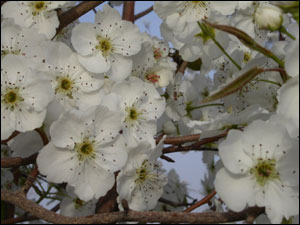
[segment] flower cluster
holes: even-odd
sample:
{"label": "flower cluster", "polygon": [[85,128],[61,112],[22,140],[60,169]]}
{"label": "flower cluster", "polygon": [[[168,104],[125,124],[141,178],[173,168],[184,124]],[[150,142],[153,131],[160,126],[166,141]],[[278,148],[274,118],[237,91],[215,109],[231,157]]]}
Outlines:
{"label": "flower cluster", "polygon": [[[150,210],[171,211],[182,210],[187,205],[188,188],[186,183],[180,181],[174,169],[166,175],[159,158],[173,161],[163,154],[164,150],[175,151],[202,147],[219,152],[204,152],[202,162],[209,171],[201,181],[203,187],[202,194],[206,195],[215,189],[218,197],[213,200],[218,211],[231,210],[239,212],[250,206],[265,207],[265,213],[272,224],[291,219],[299,214],[299,17],[291,8],[296,4],[278,2],[234,1],[230,2],[216,1],[156,1],[152,8],[162,21],[160,28],[162,39],[140,32],[139,27],[130,21],[125,20],[113,6],[114,2],[104,4],[101,10],[95,10],[93,23],[88,22],[70,21],[67,26],[61,22],[61,16],[77,4],[73,1],[6,1],[1,8],[1,141],[4,145],[0,148],[2,157],[19,157],[26,158],[36,154],[37,167],[44,182],[51,184],[46,196],[54,186],[58,191],[56,197],[61,200],[61,214],[67,216],[86,216],[94,213],[99,199],[115,191],[119,210],[125,210],[124,199],[130,209],[140,211]],[[11,189],[15,175],[9,170],[1,169],[2,188]],[[212,140],[204,146],[196,139],[185,141],[174,136],[194,137],[200,134],[201,139]],[[174,202],[181,207],[171,207],[167,202]],[[168,200],[158,204],[159,198]],[[24,171],[32,167],[23,167]],[[40,138],[41,131],[45,136]]]}

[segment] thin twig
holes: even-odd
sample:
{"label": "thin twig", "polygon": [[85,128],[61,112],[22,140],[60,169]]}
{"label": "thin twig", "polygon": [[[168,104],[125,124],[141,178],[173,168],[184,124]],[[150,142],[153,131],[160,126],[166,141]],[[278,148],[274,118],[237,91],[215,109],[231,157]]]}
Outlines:
{"label": "thin twig", "polygon": [[152,6],[147,9],[139,13],[134,16],[134,21],[144,16],[153,11],[153,6]]}
{"label": "thin twig", "polygon": [[175,163],[175,161],[171,158],[165,155],[161,155],[160,158],[172,163]]}
{"label": "thin twig", "polygon": [[19,134],[21,132],[15,131],[6,139],[5,140],[1,140],[1,144],[6,144],[7,143]]}
{"label": "thin twig", "polygon": [[213,198],[216,193],[216,191],[214,191],[210,193],[198,202],[193,205],[185,210],[183,211],[186,212],[190,212],[199,207],[209,202],[211,198]]}
{"label": "thin twig", "polygon": [[174,207],[178,207],[187,206],[191,205],[191,203],[187,203],[179,202],[181,203],[174,202],[164,198],[160,198],[158,201],[162,203],[164,203]]}
{"label": "thin twig", "polygon": [[193,150],[210,151],[218,151],[218,149],[217,148],[213,148],[201,147],[204,145],[218,140],[222,138],[227,136],[228,130],[227,131],[219,135],[213,137],[207,138],[205,138],[195,143],[188,146],[173,146],[165,148],[162,151],[163,154],[178,152],[181,152]]}
{"label": "thin twig", "polygon": [[27,193],[35,181],[38,175],[38,173],[39,173],[37,164],[35,164],[33,171],[29,174],[23,187],[22,186],[22,191],[24,194],[28,194]]}

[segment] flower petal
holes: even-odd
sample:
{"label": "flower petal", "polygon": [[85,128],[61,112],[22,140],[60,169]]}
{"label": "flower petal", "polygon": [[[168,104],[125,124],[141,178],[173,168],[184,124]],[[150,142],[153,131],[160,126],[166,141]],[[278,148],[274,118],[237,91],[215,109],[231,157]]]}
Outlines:
{"label": "flower petal", "polygon": [[255,194],[254,192],[255,182],[250,176],[240,175],[234,175],[229,172],[224,168],[222,168],[216,173],[215,184],[216,191],[220,197],[231,210],[239,212],[243,210],[247,206],[255,206]]}

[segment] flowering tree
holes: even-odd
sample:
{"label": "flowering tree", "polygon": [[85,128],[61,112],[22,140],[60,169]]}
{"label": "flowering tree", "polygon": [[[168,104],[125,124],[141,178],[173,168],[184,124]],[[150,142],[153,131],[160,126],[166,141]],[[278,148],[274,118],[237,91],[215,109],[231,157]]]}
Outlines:
{"label": "flowering tree", "polygon": [[[193,223],[223,223],[236,221],[274,223],[297,222],[299,211],[299,2],[211,1],[197,1],[189,2],[173,1],[155,2],[153,6],[138,14],[134,13],[135,1],[116,2],[86,1],[77,4],[73,1],[1,1],[1,223],[15,223],[39,219],[53,223],[105,223],[128,222]],[[202,165],[207,166],[207,173],[202,181],[204,198],[199,201],[190,201],[186,184],[180,181],[175,169],[166,174],[162,167],[161,159],[169,163],[176,163],[172,158],[172,152],[204,151]],[[163,21],[160,27],[163,40],[141,32],[134,22],[153,10]],[[93,23],[79,23],[78,18],[93,9],[96,17]],[[50,209],[39,203],[46,198],[58,204]],[[189,213],[203,204],[208,204],[209,209],[199,213]],[[39,199],[30,199],[27,193],[32,188]],[[123,4],[123,15],[114,8],[115,4]],[[95,7],[103,3],[103,9],[96,12]]]}

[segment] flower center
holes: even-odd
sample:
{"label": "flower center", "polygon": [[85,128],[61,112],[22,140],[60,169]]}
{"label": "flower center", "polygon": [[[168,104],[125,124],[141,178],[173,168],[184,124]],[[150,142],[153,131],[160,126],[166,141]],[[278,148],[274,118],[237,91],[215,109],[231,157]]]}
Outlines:
{"label": "flower center", "polygon": [[19,92],[19,88],[7,88],[5,93],[2,97],[1,95],[1,102],[7,106],[8,109],[9,107],[12,112],[18,104],[20,102],[25,100],[20,96],[18,92]]}
{"label": "flower center", "polygon": [[3,59],[6,55],[11,54],[16,55],[20,55],[21,50],[20,49],[18,50],[1,50],[1,59]]}
{"label": "flower center", "polygon": [[136,177],[137,177],[135,181],[137,183],[142,183],[147,179],[148,175],[150,175],[147,170],[146,168],[148,163],[148,160],[145,160],[142,164],[140,168],[136,169]]}
{"label": "flower center", "polygon": [[251,53],[249,52],[244,52],[244,58],[243,59],[244,63],[247,63],[251,58]]}
{"label": "flower center", "polygon": [[32,14],[33,16],[37,16],[39,13],[47,8],[47,5],[45,1],[39,1],[31,3],[32,10]]}
{"label": "flower center", "polygon": [[60,93],[64,95],[65,95],[71,99],[73,98],[72,93],[74,82],[74,81],[70,79],[68,75],[64,77],[56,77],[57,86],[56,86],[55,90],[55,94]]}
{"label": "flower center", "polygon": [[273,180],[279,178],[279,175],[277,171],[275,166],[276,161],[274,159],[270,160],[268,160],[258,159],[258,161],[255,167],[250,169],[250,173],[254,175],[258,184],[262,186],[264,186],[268,181]]}
{"label": "flower center", "polygon": [[147,74],[146,77],[146,79],[152,83],[157,83],[159,80],[160,76],[155,74]]}
{"label": "flower center", "polygon": [[17,94],[15,92],[11,91],[7,93],[5,97],[7,101],[7,102],[12,103],[14,103],[17,99]]}
{"label": "flower center", "polygon": [[109,55],[109,54],[112,50],[112,45],[110,40],[108,39],[102,38],[102,37],[98,35],[97,38],[99,44],[95,48],[101,51],[102,51],[103,56],[105,56],[105,57]]}
{"label": "flower center", "polygon": [[66,90],[70,89],[71,85],[71,82],[69,80],[65,79],[64,78],[61,82],[61,89],[62,87],[65,91]]}
{"label": "flower center", "polygon": [[78,198],[75,198],[73,201],[75,209],[78,209],[82,207],[85,203],[84,201]]}
{"label": "flower center", "polygon": [[162,51],[161,53],[160,48],[157,48],[153,50],[154,58],[157,59],[158,59],[162,57]]}
{"label": "flower center", "polygon": [[138,111],[133,105],[132,107],[128,107],[124,110],[127,112],[127,116],[125,120],[128,122],[130,122],[134,121],[138,119],[139,115],[141,115],[140,111],[139,113]]}
{"label": "flower center", "polygon": [[79,161],[82,161],[86,158],[93,159],[95,158],[95,154],[93,144],[88,138],[85,138],[82,143],[76,143],[75,145],[75,149],[77,152],[77,154]]}

